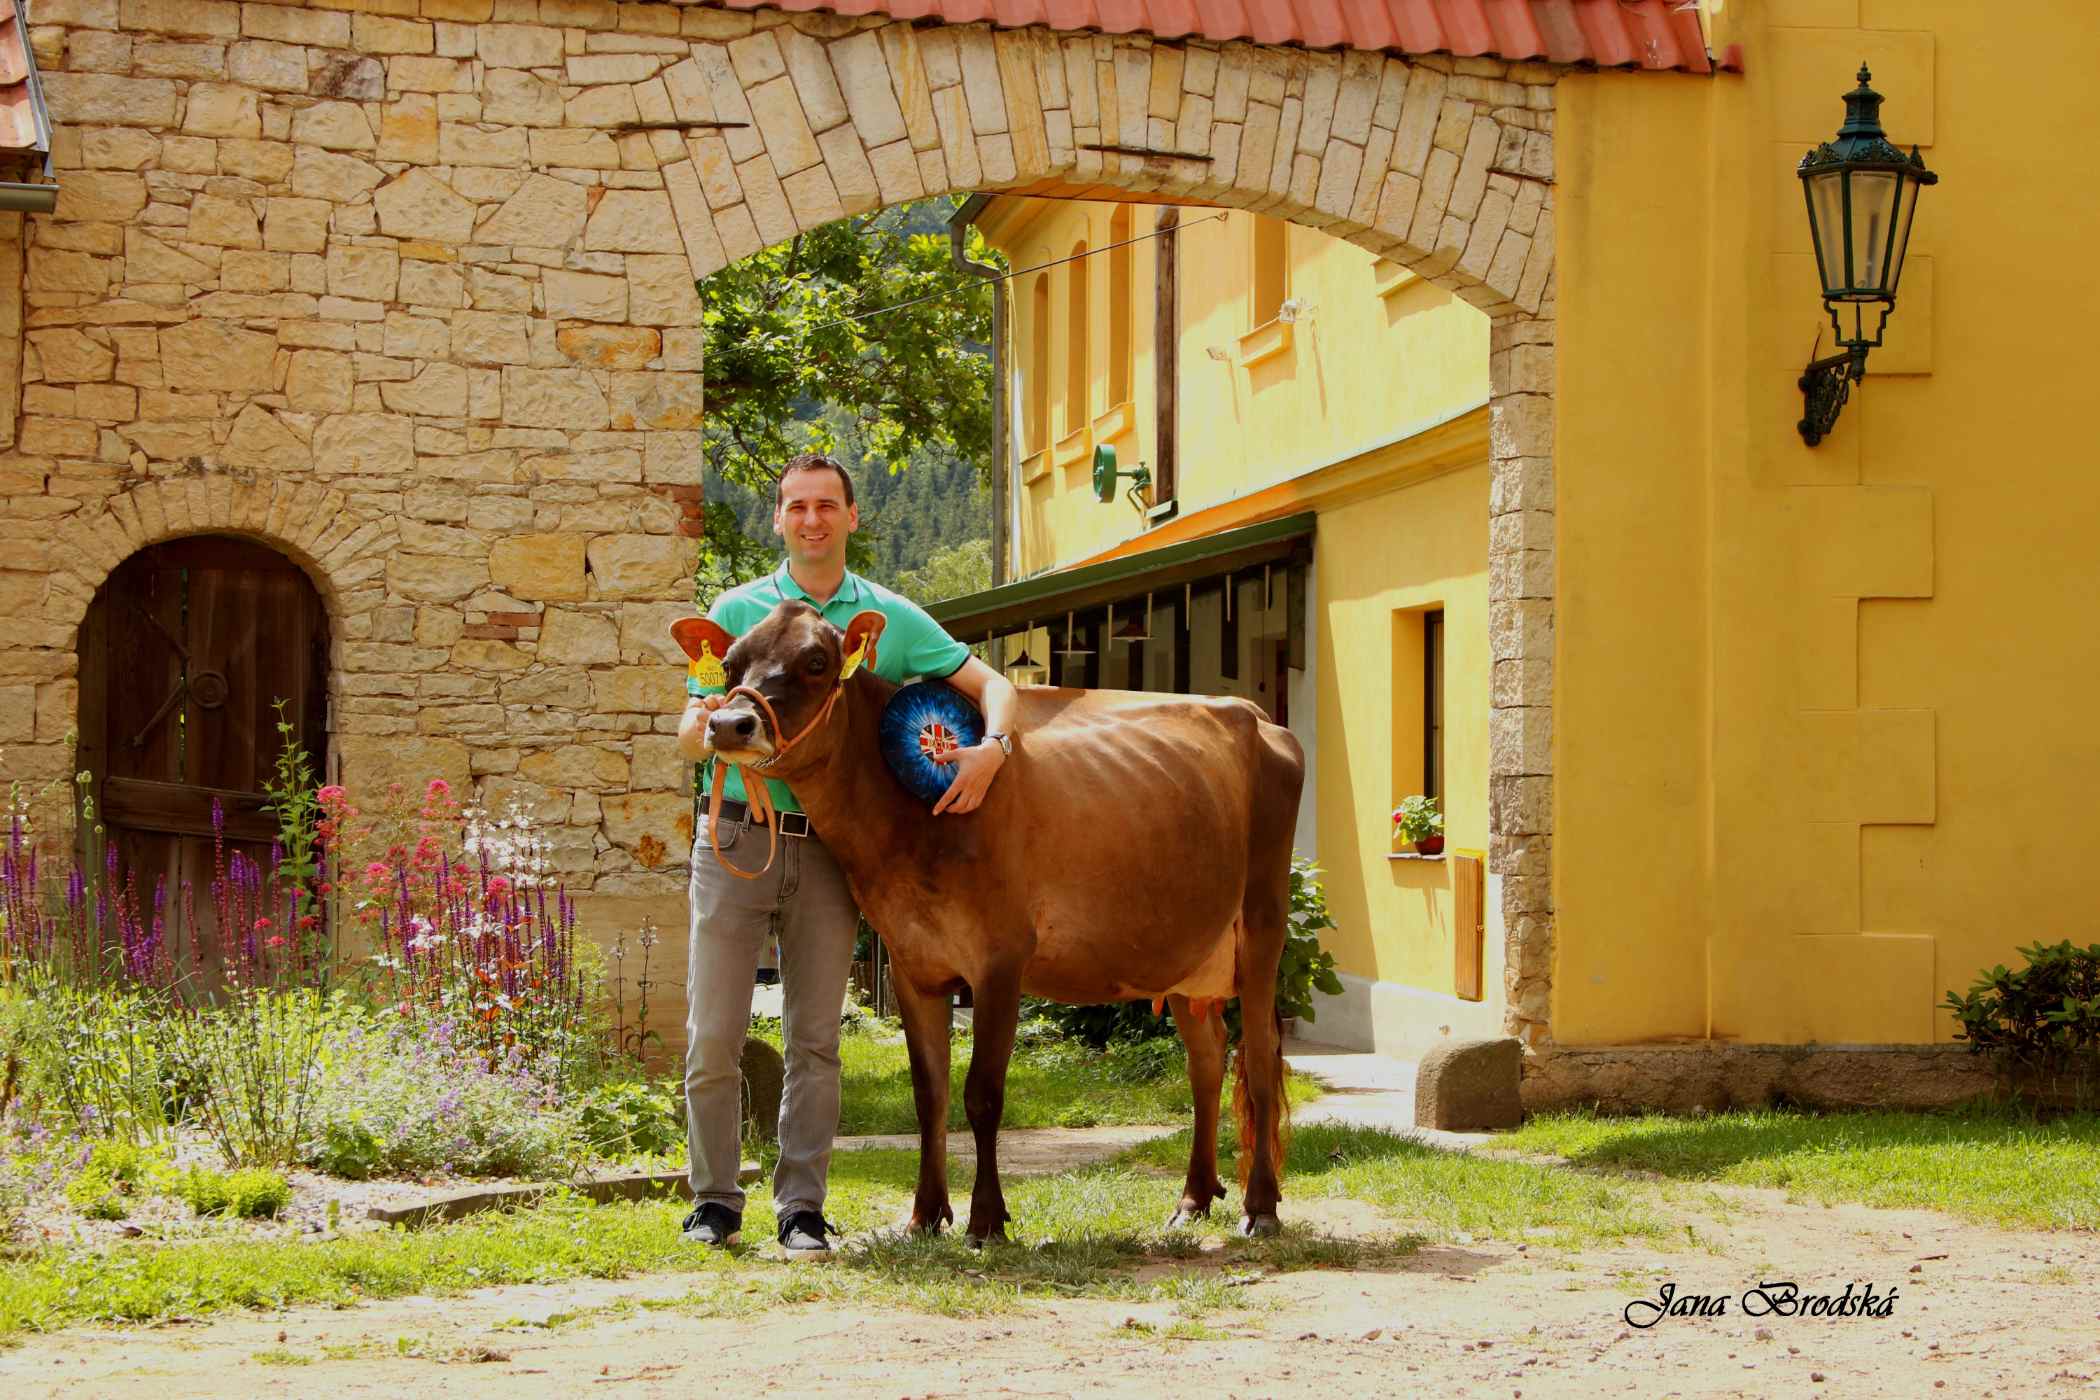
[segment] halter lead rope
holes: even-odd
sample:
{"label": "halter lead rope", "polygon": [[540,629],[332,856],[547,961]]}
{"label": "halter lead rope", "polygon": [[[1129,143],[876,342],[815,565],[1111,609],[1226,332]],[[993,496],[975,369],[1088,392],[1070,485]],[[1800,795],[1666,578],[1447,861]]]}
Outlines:
{"label": "halter lead rope", "polygon": [[[766,864],[756,871],[745,871],[729,861],[719,848],[719,817],[723,794],[722,770],[725,760],[718,754],[714,755],[708,810],[710,845],[716,861],[731,874],[741,879],[756,879],[768,872],[776,856],[779,836],[777,816],[763,770],[770,767],[829,718],[854,668],[845,668],[822,708],[802,730],[758,764],[734,764],[746,795],[746,807],[769,832],[769,846]],[[778,717],[770,702],[757,689],[740,685],[726,692],[729,697],[747,695],[763,709],[772,733],[776,736],[782,732]],[[760,771],[754,782],[753,769]]]}

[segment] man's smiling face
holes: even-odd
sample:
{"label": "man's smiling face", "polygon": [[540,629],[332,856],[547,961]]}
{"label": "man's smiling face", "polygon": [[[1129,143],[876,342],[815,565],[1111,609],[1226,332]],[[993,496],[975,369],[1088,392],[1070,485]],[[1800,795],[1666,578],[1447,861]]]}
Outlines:
{"label": "man's smiling face", "polygon": [[803,469],[789,473],[781,482],[773,527],[783,537],[791,562],[800,565],[821,567],[844,564],[847,537],[858,528],[858,507],[847,503],[844,484],[838,472],[828,469]]}

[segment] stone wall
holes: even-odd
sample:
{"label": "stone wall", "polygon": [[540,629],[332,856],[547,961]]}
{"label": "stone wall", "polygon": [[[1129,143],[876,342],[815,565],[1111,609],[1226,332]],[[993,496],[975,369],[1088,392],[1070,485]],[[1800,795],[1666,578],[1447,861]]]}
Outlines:
{"label": "stone wall", "polygon": [[32,0],[33,33],[56,129],[59,210],[27,222],[15,451],[0,460],[0,777],[62,773],[75,705],[74,629],[107,572],[143,544],[203,529],[233,530],[272,542],[309,568],[331,608],[334,757],[350,781],[442,775],[537,801],[556,828],[555,865],[572,886],[676,924],[689,815],[671,733],[682,692],[662,638],[685,602],[697,503],[700,341],[693,278],[799,230],[904,199],[1047,180],[1181,194],[1317,226],[1409,266],[1495,316],[1491,567],[1496,716],[1491,817],[1513,1032],[1546,1040],[1550,955],[1552,543],[1553,67],[1215,44],[593,0],[335,0],[311,7],[215,0]]}

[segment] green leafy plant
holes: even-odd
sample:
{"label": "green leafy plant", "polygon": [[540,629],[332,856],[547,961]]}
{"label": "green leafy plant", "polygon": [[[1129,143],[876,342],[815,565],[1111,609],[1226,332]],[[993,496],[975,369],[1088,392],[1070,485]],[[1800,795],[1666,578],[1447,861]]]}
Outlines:
{"label": "green leafy plant", "polygon": [[164,1164],[158,1155],[135,1144],[119,1141],[96,1142],[79,1172],[68,1182],[64,1193],[68,1202],[90,1219],[121,1220],[130,1214],[131,1202]]}
{"label": "green leafy plant", "polygon": [[582,1096],[577,1106],[579,1134],[583,1143],[594,1155],[610,1158],[656,1156],[683,1148],[686,1137],[685,1109],[682,1095],[672,1083],[628,1080],[600,1084]]}
{"label": "green leafy plant", "polygon": [[1394,811],[1392,819],[1399,839],[1410,844],[1443,835],[1444,821],[1438,798],[1432,796],[1417,794],[1406,797]]}
{"label": "green leafy plant", "polygon": [[223,1004],[182,1016],[170,1043],[185,1080],[199,1088],[190,1110],[232,1165],[240,1166],[283,1165],[296,1159],[309,1134],[331,1028],[345,1013],[341,996],[329,997],[311,989],[275,991],[251,987],[234,991]]}
{"label": "green leafy plant", "polygon": [[1956,1038],[1969,1040],[1973,1052],[1996,1056],[2001,1077],[2014,1092],[2067,1093],[2080,1106],[2090,1101],[2100,1070],[2100,943],[2081,948],[2064,940],[2054,945],[2038,943],[2018,950],[2028,965],[2014,972],[1999,964],[1980,974],[1965,997],[1949,990],[1944,1005],[1961,1025]]}
{"label": "green leafy plant", "polygon": [[172,1008],[165,994],[143,989],[98,991],[62,979],[45,967],[32,970],[6,997],[18,1067],[17,1094],[27,1103],[67,1119],[83,1136],[142,1143],[161,1140],[177,1110],[179,1069],[171,1052]]}
{"label": "green leafy plant", "polygon": [[275,1218],[290,1204],[292,1192],[288,1181],[278,1172],[261,1168],[222,1172],[193,1167],[178,1180],[175,1192],[200,1216],[223,1216],[245,1219]]}
{"label": "green leafy plant", "polygon": [[[277,843],[282,853],[275,875],[295,898],[294,927],[285,931],[288,936],[319,928],[322,907],[317,888],[322,879],[318,827],[324,816],[310,754],[298,740],[295,726],[286,718],[286,700],[273,701],[280,744],[271,775],[265,779],[266,807],[278,821]],[[318,947],[318,938],[302,938],[302,970],[325,975],[329,960]]]}

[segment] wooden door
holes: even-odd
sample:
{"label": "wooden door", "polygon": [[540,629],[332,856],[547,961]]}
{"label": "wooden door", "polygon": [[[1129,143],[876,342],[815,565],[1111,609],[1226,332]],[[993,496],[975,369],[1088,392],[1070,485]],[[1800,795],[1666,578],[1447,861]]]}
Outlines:
{"label": "wooden door", "polygon": [[[263,790],[282,746],[273,702],[285,700],[285,716],[320,773],[326,758],[327,619],[319,595],[301,569],[268,547],[234,537],[198,536],[151,547],[131,557],[108,578],[87,613],[80,635],[80,766],[88,772],[108,847],[136,882],[140,904],[150,907],[157,881],[165,880],[171,940],[179,957],[193,938],[205,969],[218,961],[210,891],[215,871],[214,800],[223,812],[225,855],[239,851],[268,872],[277,821],[263,809]],[[201,927],[177,931],[185,883]]]}

